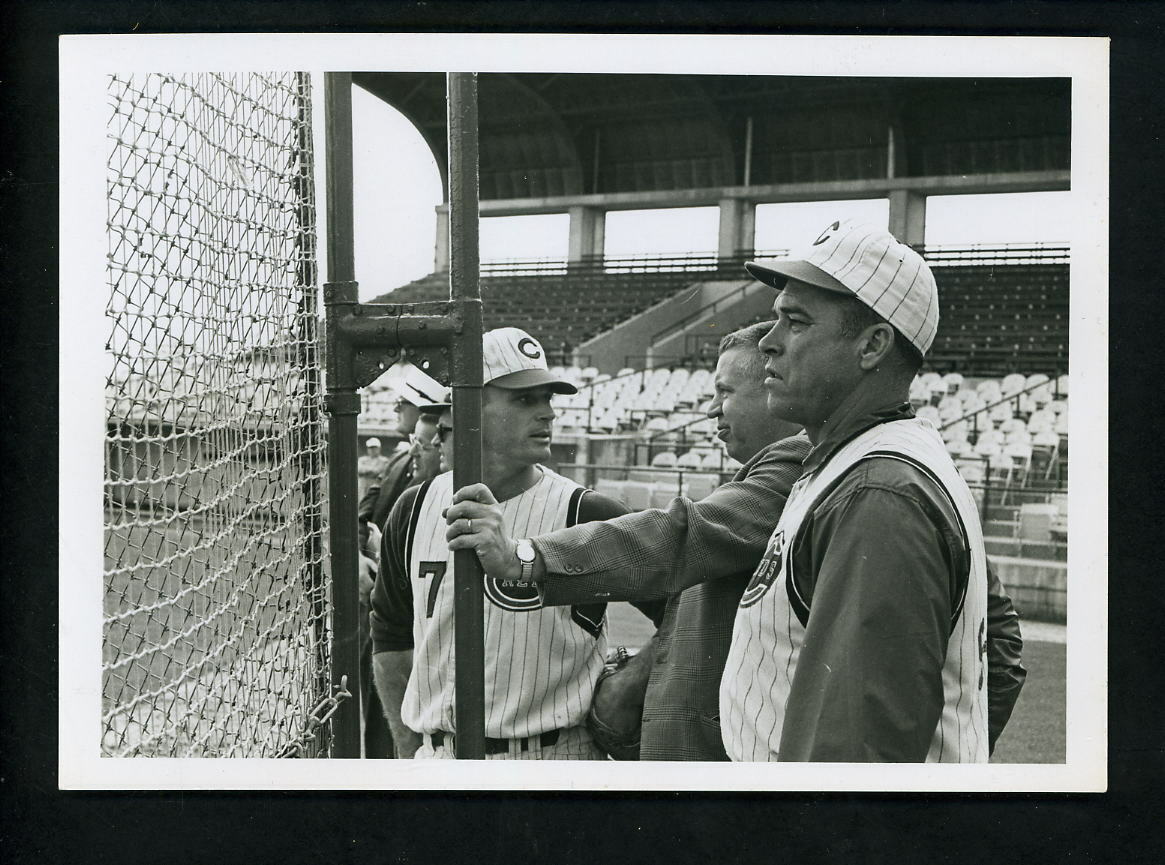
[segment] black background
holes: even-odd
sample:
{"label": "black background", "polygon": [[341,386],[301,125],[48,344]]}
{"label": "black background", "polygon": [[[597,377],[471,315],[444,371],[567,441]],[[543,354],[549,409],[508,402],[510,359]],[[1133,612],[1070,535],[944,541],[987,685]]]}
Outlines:
{"label": "black background", "polygon": [[[439,3],[189,2],[11,2],[0,8],[0,116],[5,134],[0,176],[0,346],[3,499],[7,516],[0,525],[0,592],[4,613],[0,670],[0,856],[6,863],[293,862],[593,861],[605,865],[650,861],[1008,862],[1153,862],[1165,860],[1160,804],[1165,771],[1161,650],[1162,562],[1154,537],[1161,535],[1163,510],[1157,492],[1162,476],[1160,267],[1151,265],[1165,241],[1161,210],[1164,7],[1157,3],[516,3]],[[81,516],[57,499],[57,424],[57,319],[57,36],[64,33],[480,31],[507,32],[613,32],[918,34],[1111,36],[1110,426],[1109,793],[1096,795],[554,794],[327,794],[67,793],[57,791],[57,534]]]}

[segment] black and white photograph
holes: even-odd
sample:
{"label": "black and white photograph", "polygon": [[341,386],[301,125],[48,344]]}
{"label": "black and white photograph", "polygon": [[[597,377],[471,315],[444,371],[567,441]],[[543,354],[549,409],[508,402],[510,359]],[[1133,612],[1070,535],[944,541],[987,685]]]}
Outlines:
{"label": "black and white photograph", "polygon": [[61,39],[60,363],[61,492],[75,519],[60,537],[60,788],[68,790],[471,790],[1104,792],[1107,782],[1108,40],[1089,37],[399,34],[66,36]]}

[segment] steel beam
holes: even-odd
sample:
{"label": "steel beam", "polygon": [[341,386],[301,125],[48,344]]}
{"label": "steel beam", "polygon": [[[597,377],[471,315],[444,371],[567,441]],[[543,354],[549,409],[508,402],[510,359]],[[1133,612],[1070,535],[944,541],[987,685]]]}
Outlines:
{"label": "steel beam", "polygon": [[[451,344],[451,372],[454,421],[454,489],[481,481],[482,465],[481,418],[483,365],[481,340],[482,326],[479,277],[478,228],[479,211],[477,77],[472,73],[449,73],[447,77],[449,148],[450,234],[450,278],[451,300],[460,307],[463,318],[462,332]],[[480,759],[484,757],[484,727],[483,572],[474,551],[458,550],[454,557],[455,626],[455,754],[458,759]]]}
{"label": "steel beam", "polygon": [[356,302],[357,290],[354,273],[351,77],[348,73],[326,73],[325,78],[326,179],[327,187],[327,282],[324,294],[327,317],[325,326],[327,386],[325,409],[329,414],[328,434],[330,551],[332,567],[332,631],[331,676],[333,693],[338,692],[346,681],[347,690],[357,698],[344,703],[332,719],[332,756],[343,758],[361,757],[360,710],[358,548],[357,503],[356,499],[357,421],[361,401],[352,383],[351,360],[344,351],[338,351],[333,307]]}

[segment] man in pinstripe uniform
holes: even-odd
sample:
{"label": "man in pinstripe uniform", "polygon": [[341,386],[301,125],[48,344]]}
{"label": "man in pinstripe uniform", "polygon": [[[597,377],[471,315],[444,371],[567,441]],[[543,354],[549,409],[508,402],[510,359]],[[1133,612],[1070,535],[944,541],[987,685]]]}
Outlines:
{"label": "man in pinstripe uniform", "polygon": [[907,393],[938,328],[939,304],[934,278],[922,257],[884,230],[845,222],[830,224],[802,257],[748,263],[750,273],[778,290],[775,327],[759,343],[766,356],[766,386],[774,412],[803,424],[814,446],[740,603],[720,694],[723,740],[733,759],[846,762],[987,762],[989,751],[986,639],[988,567],[976,504],[934,428],[911,411]]}
{"label": "man in pinstripe uniform", "polygon": [[[399,757],[450,758],[454,752],[454,653],[452,555],[446,542],[443,512],[453,497],[451,471],[402,494],[389,517],[382,544],[379,578],[372,594],[371,626],[374,648],[374,676]],[[594,602],[566,607],[545,608],[527,574],[500,577],[485,571],[486,759],[601,759],[584,722],[606,654],[605,602]],[[535,534],[593,519],[606,519],[626,512],[626,508],[541,466],[550,457],[554,393],[576,393],[574,386],[549,374],[542,345],[518,328],[502,328],[484,333],[483,478],[497,493],[505,524],[517,535]],[[451,414],[446,408],[437,433],[444,440],[451,434]]]}

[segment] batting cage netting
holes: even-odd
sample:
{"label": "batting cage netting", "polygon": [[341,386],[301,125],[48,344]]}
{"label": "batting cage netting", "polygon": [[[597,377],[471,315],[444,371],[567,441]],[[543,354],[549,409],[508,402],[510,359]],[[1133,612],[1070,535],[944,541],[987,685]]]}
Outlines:
{"label": "batting cage netting", "polygon": [[113,756],[324,756],[328,748],[328,719],[335,706],[329,667],[330,587],[325,562],[325,448],[321,395],[310,83],[307,73],[112,76],[109,82],[108,253],[102,753]]}

